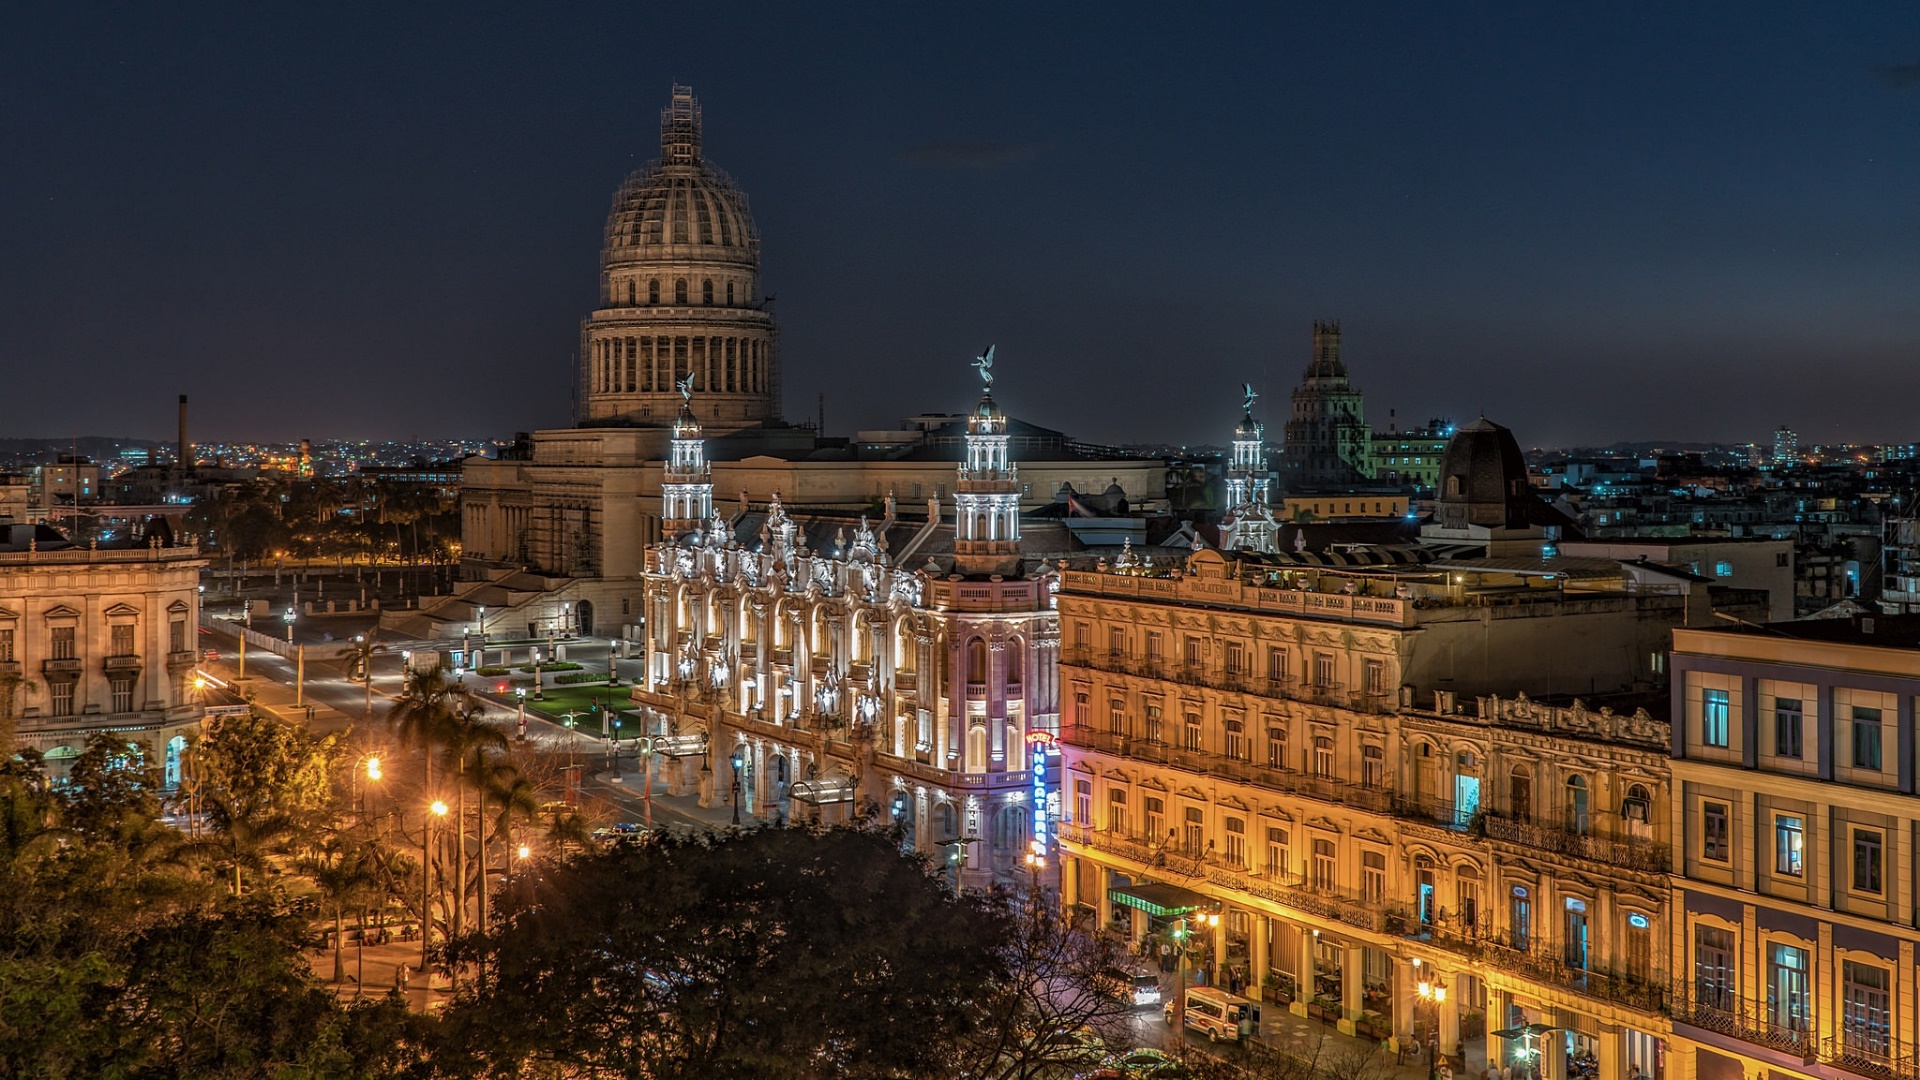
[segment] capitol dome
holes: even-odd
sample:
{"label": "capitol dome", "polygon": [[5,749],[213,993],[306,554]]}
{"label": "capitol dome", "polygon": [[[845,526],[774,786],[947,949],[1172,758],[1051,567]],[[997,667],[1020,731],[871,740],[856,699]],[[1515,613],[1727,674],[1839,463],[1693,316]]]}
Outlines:
{"label": "capitol dome", "polygon": [[1456,529],[1473,526],[1501,529],[1523,529],[1528,526],[1529,510],[1534,499],[1523,454],[1510,430],[1483,417],[1459,428],[1448,443],[1441,460],[1436,520],[1441,526]]}
{"label": "capitol dome", "polygon": [[745,195],[727,175],[702,157],[702,111],[690,88],[677,86],[661,116],[661,156],[630,175],[617,191],[607,221],[602,252],[600,306],[583,322],[581,424],[661,426],[675,422],[681,410],[675,383],[692,375],[693,412],[712,434],[779,419],[773,322],[758,291],[759,239]]}

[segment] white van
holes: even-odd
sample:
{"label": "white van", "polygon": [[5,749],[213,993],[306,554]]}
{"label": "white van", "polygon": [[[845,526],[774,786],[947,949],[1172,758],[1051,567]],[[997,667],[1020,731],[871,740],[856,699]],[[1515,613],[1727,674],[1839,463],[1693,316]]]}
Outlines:
{"label": "white van", "polygon": [[[1236,1041],[1240,1038],[1240,1026],[1243,1019],[1249,1020],[1253,1030],[1258,1031],[1259,1009],[1256,1003],[1211,986],[1188,987],[1185,992],[1185,1026],[1206,1032],[1209,1042]],[[1168,1024],[1175,1024],[1181,1005],[1176,999],[1165,1007],[1165,1019]]]}

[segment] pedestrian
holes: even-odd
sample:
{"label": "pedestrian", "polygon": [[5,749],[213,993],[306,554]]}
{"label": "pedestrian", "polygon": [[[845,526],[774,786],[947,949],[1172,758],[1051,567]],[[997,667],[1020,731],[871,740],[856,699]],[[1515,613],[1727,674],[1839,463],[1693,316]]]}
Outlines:
{"label": "pedestrian", "polygon": [[400,988],[403,993],[408,991],[410,984],[410,965],[403,962],[398,966],[397,973]]}

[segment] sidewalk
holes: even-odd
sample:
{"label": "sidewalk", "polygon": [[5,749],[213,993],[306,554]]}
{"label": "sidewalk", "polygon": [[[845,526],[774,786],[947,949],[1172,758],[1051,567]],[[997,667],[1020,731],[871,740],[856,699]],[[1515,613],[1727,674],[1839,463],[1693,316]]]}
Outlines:
{"label": "sidewalk", "polygon": [[386,944],[362,948],[349,942],[343,953],[345,981],[332,984],[333,950],[329,948],[306,952],[315,976],[333,987],[344,1003],[357,998],[376,998],[398,990],[397,972],[402,965],[408,968],[407,988],[404,994],[410,1009],[423,1012],[440,1009],[451,999],[452,992],[443,976],[419,971],[420,945],[418,941],[391,940]]}

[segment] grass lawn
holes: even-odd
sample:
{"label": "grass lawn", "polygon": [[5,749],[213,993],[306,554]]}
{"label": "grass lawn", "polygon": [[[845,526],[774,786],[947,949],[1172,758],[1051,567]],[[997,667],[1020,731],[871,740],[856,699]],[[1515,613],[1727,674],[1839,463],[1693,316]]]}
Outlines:
{"label": "grass lawn", "polygon": [[[609,710],[616,716],[623,710],[635,707],[630,698],[631,684],[623,681],[618,687],[609,688],[603,683],[579,684],[545,688],[543,701],[534,701],[530,692],[526,702],[529,711],[536,711],[557,722],[564,722],[563,714],[570,710],[582,715],[574,717],[577,728],[592,734],[599,734],[599,714],[590,714],[590,710],[595,703]],[[631,727],[633,722],[629,719],[626,727]],[[629,734],[624,727],[622,733]]]}

